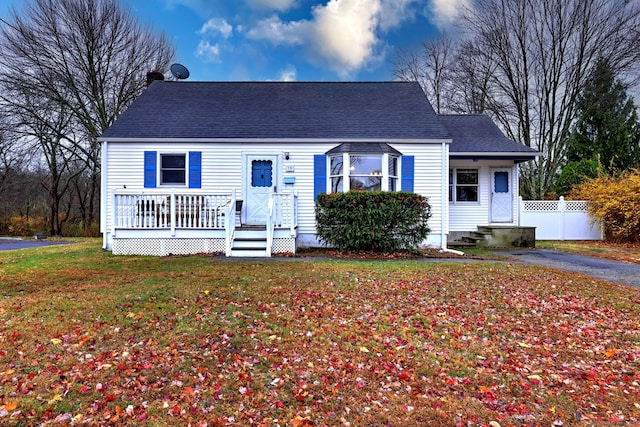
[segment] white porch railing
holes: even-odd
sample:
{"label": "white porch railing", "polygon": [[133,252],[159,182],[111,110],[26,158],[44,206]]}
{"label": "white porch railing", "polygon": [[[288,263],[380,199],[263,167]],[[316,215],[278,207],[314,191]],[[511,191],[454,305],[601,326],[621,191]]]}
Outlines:
{"label": "white porch railing", "polygon": [[536,240],[603,240],[601,224],[594,222],[587,212],[587,201],[567,201],[562,197],[558,200],[519,200],[519,225],[536,227]]}
{"label": "white porch railing", "polygon": [[294,193],[275,193],[272,195],[273,205],[273,215],[272,213],[274,227],[279,228],[290,228],[291,232],[291,236],[295,234],[295,230],[297,226],[297,204],[298,196]]}
{"label": "white porch railing", "polygon": [[151,192],[139,193],[116,191],[113,195],[113,216],[112,220],[114,229],[170,229],[174,235],[175,229],[225,229],[224,220],[226,209],[232,202],[233,194],[171,193]]}
{"label": "white porch railing", "polygon": [[[182,193],[150,190],[139,192],[118,189],[113,192],[111,200],[113,206],[111,221],[112,236],[116,236],[117,230],[140,230],[142,234],[147,230],[166,230],[170,232],[171,237],[176,237],[177,230],[221,230],[225,240],[225,252],[230,255],[236,228],[236,193],[215,194],[191,192]],[[268,251],[273,241],[274,229],[290,229],[290,236],[295,236],[297,224],[297,195],[292,193],[275,193],[270,197],[267,224]]]}

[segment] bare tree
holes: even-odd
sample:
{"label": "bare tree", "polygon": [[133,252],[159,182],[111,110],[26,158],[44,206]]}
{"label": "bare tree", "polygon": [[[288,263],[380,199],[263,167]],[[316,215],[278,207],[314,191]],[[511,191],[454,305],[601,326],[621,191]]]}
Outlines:
{"label": "bare tree", "polygon": [[93,215],[99,187],[100,149],[97,138],[144,89],[146,72],[152,70],[166,70],[174,55],[174,48],[164,36],[140,25],[127,9],[123,8],[117,0],[34,0],[25,6],[23,12],[12,11],[12,22],[6,22],[0,32],[0,80],[2,101],[20,110],[19,95],[29,91],[34,97],[64,106],[73,118],[67,128],[75,135],[62,135],[61,141],[73,141],[74,149],[81,150],[92,182],[89,198],[88,215]]}
{"label": "bare tree", "polygon": [[552,187],[565,153],[564,141],[574,118],[577,98],[598,57],[608,57],[617,72],[629,71],[640,57],[640,41],[637,29],[640,25],[640,8],[637,1],[617,0],[478,0],[473,10],[468,10],[463,20],[474,41],[472,54],[487,62],[492,61],[495,65],[486,95],[490,101],[488,106],[507,132],[510,137],[540,151],[542,156],[522,169],[523,196],[536,198],[545,195]]}
{"label": "bare tree", "polygon": [[[454,60],[428,62],[418,54],[406,52],[399,55],[395,68],[396,78],[420,81],[428,96],[438,104],[446,98],[443,110],[472,113],[487,112],[498,122],[510,138],[541,151],[542,155],[533,162],[522,166],[522,196],[534,198],[544,196],[552,188],[565,155],[565,140],[571,124],[575,119],[577,98],[598,58],[603,57],[609,60],[616,75],[626,76],[629,83],[640,84],[640,0],[476,0],[472,9],[465,10],[462,20],[463,35],[455,45],[447,45],[448,57]],[[434,76],[439,76],[449,81],[433,86]],[[437,94],[433,87],[446,88],[447,95]]]}
{"label": "bare tree", "polygon": [[455,47],[454,41],[448,35],[444,34],[435,39],[422,43],[422,53],[418,54],[410,50],[401,52],[396,60],[394,68],[394,74],[397,79],[405,81],[418,81],[431,101],[437,113],[441,113],[449,109],[450,100],[448,96],[451,92],[450,84],[452,80],[449,74],[453,68],[452,63]]}

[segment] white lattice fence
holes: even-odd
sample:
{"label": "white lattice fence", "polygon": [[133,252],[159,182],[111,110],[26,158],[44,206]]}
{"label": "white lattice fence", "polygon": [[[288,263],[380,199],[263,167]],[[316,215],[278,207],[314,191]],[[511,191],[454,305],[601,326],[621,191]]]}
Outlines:
{"label": "white lattice fence", "polygon": [[588,201],[565,201],[563,197],[558,200],[519,200],[519,225],[536,227],[536,240],[602,240],[603,237],[600,224],[593,221],[587,212]]}

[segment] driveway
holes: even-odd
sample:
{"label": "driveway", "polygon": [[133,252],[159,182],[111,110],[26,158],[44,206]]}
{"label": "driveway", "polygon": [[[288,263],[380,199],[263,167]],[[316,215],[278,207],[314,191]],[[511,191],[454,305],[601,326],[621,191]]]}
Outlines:
{"label": "driveway", "polygon": [[69,242],[52,241],[42,240],[26,240],[15,238],[10,238],[0,237],[0,251],[5,250],[10,250],[30,248],[53,245],[68,244]]}
{"label": "driveway", "polygon": [[563,252],[545,249],[524,249],[522,250],[505,250],[495,251],[496,254],[513,258],[525,263],[546,266],[573,272],[577,272],[589,276],[606,280],[623,285],[631,286],[640,289],[640,265],[610,260],[579,255]]}

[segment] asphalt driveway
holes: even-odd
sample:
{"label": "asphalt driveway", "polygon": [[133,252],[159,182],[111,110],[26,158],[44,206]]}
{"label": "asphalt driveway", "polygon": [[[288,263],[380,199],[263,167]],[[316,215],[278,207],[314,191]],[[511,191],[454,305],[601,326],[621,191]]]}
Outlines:
{"label": "asphalt driveway", "polygon": [[556,268],[572,272],[576,272],[596,278],[608,280],[618,284],[631,286],[640,289],[640,265],[592,257],[545,249],[524,249],[522,250],[505,250],[495,251],[496,254],[513,258],[525,263]]}
{"label": "asphalt driveway", "polygon": [[69,242],[54,241],[40,240],[26,240],[15,238],[8,238],[0,237],[0,251],[5,250],[10,250],[30,248],[46,246],[64,244],[68,244]]}

